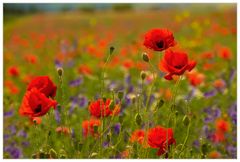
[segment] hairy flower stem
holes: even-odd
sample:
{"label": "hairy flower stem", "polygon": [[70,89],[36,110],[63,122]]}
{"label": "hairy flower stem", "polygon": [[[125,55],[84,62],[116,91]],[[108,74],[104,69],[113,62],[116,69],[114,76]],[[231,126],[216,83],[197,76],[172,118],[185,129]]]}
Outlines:
{"label": "hairy flower stem", "polygon": [[[182,154],[185,148],[184,148],[186,144],[189,137],[190,129],[190,127],[191,123],[189,123],[187,130],[187,134],[185,138],[184,142],[182,146],[179,154],[179,158],[181,158],[181,154]],[[191,120],[190,119],[190,121],[191,121]]]}
{"label": "hairy flower stem", "polygon": [[[154,86],[157,79],[155,78],[158,78],[154,75],[154,71],[157,75],[157,72],[154,68],[151,62],[149,60],[149,64],[151,68],[153,76],[153,79],[149,94],[147,99],[145,111],[145,118],[147,121],[147,123],[145,127],[145,133],[148,131],[149,127],[149,114],[148,109],[149,111],[150,98],[153,91]],[[147,157],[148,151],[147,148],[144,154],[144,157],[148,158]],[[147,137],[145,134],[144,139],[144,141],[147,141]]]}

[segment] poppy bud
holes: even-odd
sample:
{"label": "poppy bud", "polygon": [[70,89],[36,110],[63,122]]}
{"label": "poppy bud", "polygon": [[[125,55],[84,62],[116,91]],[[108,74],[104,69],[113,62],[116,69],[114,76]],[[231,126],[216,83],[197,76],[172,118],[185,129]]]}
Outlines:
{"label": "poppy bud", "polygon": [[112,46],[110,48],[110,54],[111,56],[115,48]]}
{"label": "poppy bud", "polygon": [[107,101],[106,97],[103,97],[103,102],[106,103],[106,99]]}
{"label": "poppy bud", "polygon": [[188,126],[190,122],[190,120],[188,116],[186,115],[184,116],[182,121],[185,126]]}
{"label": "poppy bud", "polygon": [[57,71],[59,76],[62,76],[63,72],[63,68],[58,68]]}
{"label": "poppy bud", "polygon": [[161,99],[162,100],[159,100],[156,106],[157,109],[158,107],[158,109],[162,107],[164,103],[165,102]]}
{"label": "poppy bud", "polygon": [[118,97],[121,101],[124,95],[124,92],[123,91],[119,91],[118,93]]}
{"label": "poppy bud", "polygon": [[145,71],[141,71],[140,75],[142,80],[144,80],[145,79],[147,75]]}
{"label": "poppy bud", "polygon": [[107,142],[110,142],[111,137],[111,133],[109,132],[107,135]]}
{"label": "poppy bud", "polygon": [[113,110],[115,106],[114,102],[112,101],[109,107],[111,111],[112,110]]}
{"label": "poppy bud", "polygon": [[140,114],[138,114],[140,113],[136,114],[135,118],[135,122],[138,123],[136,124],[140,126],[142,122],[142,118]]}
{"label": "poppy bud", "polygon": [[55,159],[58,158],[57,153],[54,149],[50,149],[49,153],[51,158]]}
{"label": "poppy bud", "polygon": [[61,109],[61,105],[57,105],[57,109],[60,113]]}
{"label": "poppy bud", "polygon": [[147,54],[145,53],[143,53],[142,57],[145,62],[149,62],[149,58]]}
{"label": "poppy bud", "polygon": [[98,131],[98,126],[96,125],[93,126],[94,130],[94,133],[97,133]]}

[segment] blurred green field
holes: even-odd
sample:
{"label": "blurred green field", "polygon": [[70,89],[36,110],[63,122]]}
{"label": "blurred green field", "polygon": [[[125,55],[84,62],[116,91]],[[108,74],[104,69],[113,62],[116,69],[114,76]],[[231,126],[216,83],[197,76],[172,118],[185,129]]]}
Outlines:
{"label": "blurred green field", "polygon": [[[182,144],[186,136],[187,129],[182,120],[187,111],[185,107],[189,106],[190,110],[189,116],[191,120],[190,135],[181,157],[176,150],[176,157],[171,151],[170,158],[236,158],[236,111],[231,109],[236,102],[237,96],[236,91],[237,87],[236,76],[237,59],[236,10],[236,5],[232,4],[219,5],[215,8],[206,9],[206,5],[199,5],[188,5],[184,8],[170,8],[155,10],[123,11],[124,12],[104,11],[88,13],[74,11],[50,13],[46,12],[23,16],[13,15],[4,17],[4,112],[4,158],[33,158],[33,154],[41,152],[48,152],[53,148],[57,153],[59,158],[165,158],[156,155],[157,149],[147,148],[141,149],[141,145],[137,143],[131,143],[129,140],[134,130],[144,128],[144,124],[149,120],[151,126],[161,125],[167,128],[171,102],[170,98],[174,92],[175,81],[168,81],[163,78],[163,73],[159,70],[158,65],[163,53],[151,51],[143,46],[144,34],[152,28],[167,28],[172,31],[177,42],[175,49],[184,49],[188,54],[190,58],[198,61],[195,70],[204,74],[205,79],[201,85],[194,87],[190,83],[185,74],[180,84],[176,101],[176,106],[174,111],[178,111],[176,123],[170,121],[170,127],[174,127],[174,135],[177,145]],[[84,138],[82,132],[82,122],[89,119],[88,102],[99,97],[101,85],[99,78],[105,61],[112,45],[115,49],[106,69],[104,96],[108,98],[117,98],[118,91],[124,91],[124,96],[120,116],[124,116],[120,133],[114,132],[114,127],[119,121],[119,116],[114,117],[112,124],[110,118],[105,118],[105,125],[111,124],[111,143],[103,146],[103,154],[98,153],[98,140],[92,137]],[[42,117],[42,123],[36,126],[30,123],[28,118],[19,115],[18,111],[28,84],[33,77],[46,75],[50,77],[57,86],[59,86],[59,77],[57,71],[58,66],[63,68],[63,102],[58,89],[56,99],[62,107],[60,123],[56,119],[56,113],[52,108],[48,114]],[[152,71],[151,66],[142,60],[143,51],[148,54],[153,65],[156,70],[157,81],[151,94],[151,107],[148,118],[145,118],[144,107],[153,80],[150,74],[144,82],[142,91],[141,86],[140,71],[148,71],[151,75]],[[223,142],[213,142],[209,136],[215,129],[215,121],[220,118],[229,122],[230,127]],[[138,126],[135,121],[138,103],[132,99],[143,92],[143,103],[139,105],[142,113],[142,125]],[[231,54],[230,60],[218,56],[222,47],[230,48]],[[64,126],[70,128],[73,135],[60,134],[55,131],[58,126]],[[222,79],[226,85],[221,91],[215,90],[214,81]],[[163,106],[155,111],[155,105],[161,98],[164,102]],[[18,75],[12,75],[8,68],[14,67],[18,69]],[[204,110],[210,107],[212,111],[219,110],[218,114],[211,115],[209,111]],[[221,156],[215,157],[210,154],[216,150]],[[206,53],[212,53],[212,58],[204,57]],[[141,151],[149,150],[147,157]],[[203,150],[204,143],[208,146],[207,151]],[[206,92],[216,93],[209,97]],[[102,140],[107,141],[107,134]],[[206,133],[206,127],[210,130]]]}

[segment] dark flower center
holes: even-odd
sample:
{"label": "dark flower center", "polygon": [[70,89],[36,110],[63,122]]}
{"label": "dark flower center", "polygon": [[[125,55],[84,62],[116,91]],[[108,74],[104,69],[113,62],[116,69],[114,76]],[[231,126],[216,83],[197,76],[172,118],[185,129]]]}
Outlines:
{"label": "dark flower center", "polygon": [[157,42],[156,44],[158,48],[163,48],[164,46],[164,41],[160,40],[162,41]]}
{"label": "dark flower center", "polygon": [[179,69],[183,68],[182,67],[182,65],[176,65],[178,66],[174,66],[174,68]]}
{"label": "dark flower center", "polygon": [[39,105],[35,108],[34,112],[37,113],[41,112],[42,107],[43,106]]}

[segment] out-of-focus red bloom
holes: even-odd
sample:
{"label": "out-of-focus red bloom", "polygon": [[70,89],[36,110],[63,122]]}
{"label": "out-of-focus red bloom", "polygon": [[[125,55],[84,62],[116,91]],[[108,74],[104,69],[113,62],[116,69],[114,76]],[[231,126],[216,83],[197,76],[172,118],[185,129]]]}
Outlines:
{"label": "out-of-focus red bloom", "polygon": [[65,127],[60,126],[56,128],[55,131],[60,134],[61,133],[63,133],[65,135],[69,135],[71,133],[70,128],[66,127]]}
{"label": "out-of-focus red bloom", "polygon": [[49,96],[53,98],[55,97],[57,88],[55,84],[52,82],[48,76],[41,76],[34,78],[29,84],[27,88],[28,91],[34,88],[38,89],[40,92],[46,95],[46,97],[50,97]]}
{"label": "out-of-focus red bloom", "polygon": [[10,93],[13,94],[18,94],[19,92],[19,88],[10,80],[6,80],[4,83],[4,85],[8,88]]}
{"label": "out-of-focus red bloom", "polygon": [[203,64],[203,70],[207,70],[206,71],[215,69],[216,65],[215,63],[207,63]]}
{"label": "out-of-focus red bloom", "polygon": [[209,153],[208,157],[214,159],[221,158],[221,154],[220,153],[216,151],[213,151]]}
{"label": "out-of-focus red bloom", "polygon": [[216,130],[224,133],[228,131],[229,131],[229,126],[230,128],[229,123],[230,122],[228,122],[223,119],[218,119],[217,121],[216,119],[215,127],[216,125]]}
{"label": "out-of-focus red bloom", "polygon": [[230,49],[226,47],[224,47],[220,49],[219,52],[219,57],[226,60],[230,60],[232,57],[232,53]]}
{"label": "out-of-focus red bloom", "polygon": [[155,51],[162,51],[166,49],[175,45],[176,43],[174,39],[173,33],[167,29],[153,29],[149,31],[145,34],[144,46]]}
{"label": "out-of-focus red bloom", "polygon": [[16,66],[12,66],[8,68],[8,74],[11,76],[15,77],[19,76],[19,68]]}
{"label": "out-of-focus red bloom", "polygon": [[225,81],[221,79],[218,79],[213,82],[213,86],[217,89],[219,89],[224,88],[226,84],[225,85]]}
{"label": "out-of-focus red bloom", "polygon": [[160,70],[161,70],[164,72],[169,73],[163,77],[168,80],[172,80],[173,79],[172,76],[175,75],[182,75],[186,70],[191,71],[196,65],[196,61],[193,61],[188,59],[188,55],[184,52],[168,50],[166,50],[163,59],[160,61],[159,66]]}
{"label": "out-of-focus red bloom", "polygon": [[212,59],[214,57],[214,53],[212,52],[204,52],[206,53],[202,53],[201,56],[202,59]]}
{"label": "out-of-focus red bloom", "polygon": [[33,117],[37,117],[45,115],[49,110],[52,107],[56,108],[57,103],[56,101],[48,98],[42,93],[37,89],[36,88],[32,88],[28,91],[27,91],[23,98],[19,111],[19,114],[24,116]]}
{"label": "out-of-focus red bloom", "polygon": [[106,99],[105,103],[103,100],[104,99],[99,99],[95,101],[93,101],[91,102],[88,109],[89,109],[90,114],[95,117],[100,118],[101,116],[103,117],[112,116],[110,115],[115,115],[119,114],[120,110],[120,106],[118,104],[114,105],[112,109],[111,110],[110,105],[112,101],[110,99]]}
{"label": "out-of-focus red bloom", "polygon": [[159,126],[154,127],[156,128],[151,128],[148,132],[148,143],[152,148],[156,148],[159,149],[157,153],[159,156],[165,153],[167,153],[168,149],[169,149],[170,145],[175,144],[176,144],[176,142],[173,136],[173,132],[171,128],[166,128]]}
{"label": "out-of-focus red bloom", "polygon": [[84,75],[88,75],[92,74],[92,69],[87,65],[80,65],[78,69],[78,71],[79,73]]}
{"label": "out-of-focus red bloom", "polygon": [[24,59],[29,63],[33,64],[37,63],[37,57],[35,55],[31,54],[28,54],[24,56]]}
{"label": "out-of-focus red bloom", "polygon": [[219,131],[215,131],[213,135],[212,134],[212,138],[211,138],[214,143],[217,143],[225,141],[225,136],[223,132]]}
{"label": "out-of-focus red bloom", "polygon": [[122,153],[121,151],[121,158],[129,158],[129,155],[130,153],[128,149],[126,151],[125,149]]}
{"label": "out-of-focus red bloom", "polygon": [[129,69],[133,67],[134,67],[134,61],[130,59],[126,59],[128,60],[124,60],[122,64],[124,68],[125,67],[127,69]]}
{"label": "out-of-focus red bloom", "polygon": [[132,142],[138,142],[139,144],[143,144],[144,140],[145,132],[142,130],[135,130],[132,134],[130,140],[130,142],[134,143]]}
{"label": "out-of-focus red bloom", "polygon": [[98,136],[98,132],[94,132],[94,127],[99,127],[101,125],[101,121],[97,119],[95,119],[91,118],[93,119],[83,121],[82,124],[83,134],[85,137],[90,134],[93,136],[96,136],[94,137]]}
{"label": "out-of-focus red bloom", "polygon": [[190,71],[192,72],[188,72],[186,75],[189,81],[192,86],[197,86],[201,84],[204,80],[205,79],[205,75],[196,71]]}

